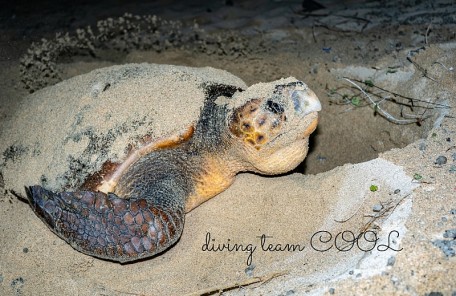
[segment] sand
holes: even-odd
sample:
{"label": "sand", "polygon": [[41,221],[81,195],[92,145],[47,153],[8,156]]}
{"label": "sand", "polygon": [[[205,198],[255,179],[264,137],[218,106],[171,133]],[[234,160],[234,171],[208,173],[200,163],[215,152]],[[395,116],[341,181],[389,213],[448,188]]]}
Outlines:
{"label": "sand", "polygon": [[[364,22],[345,22],[343,27],[330,14],[350,11],[328,5],[327,17],[318,21],[326,26],[306,27],[307,18],[301,18],[283,5],[261,7],[264,18],[248,19],[252,7],[246,4],[212,9],[215,13],[207,14],[194,7],[187,10],[169,9],[163,15],[195,17],[209,30],[236,28],[246,34],[252,34],[252,28],[262,28],[268,52],[260,52],[256,46],[246,54],[234,58],[228,53],[220,55],[172,47],[161,52],[132,50],[116,59],[89,59],[75,55],[69,60],[56,62],[63,79],[108,65],[136,62],[179,64],[193,66],[211,66],[229,71],[249,84],[291,76],[302,79],[316,92],[323,104],[320,127],[311,141],[311,151],[304,165],[294,173],[276,177],[241,174],[228,190],[188,214],[183,235],[179,242],[167,252],[152,259],[125,265],[100,260],[81,254],[49,231],[24,202],[4,186],[23,178],[3,171],[0,184],[4,192],[0,199],[0,295],[184,295],[213,288],[232,287],[225,295],[424,295],[435,292],[451,296],[456,290],[454,230],[456,226],[456,187],[455,56],[454,23],[440,21],[452,13],[438,6],[434,8],[435,23],[426,37],[428,7],[425,2],[414,7],[403,7],[401,14],[387,22],[388,8],[369,14],[377,2],[372,2],[366,9],[352,8],[372,20],[361,33]],[[373,114],[372,109],[344,102],[342,95],[347,88],[342,76],[362,80],[371,79],[377,86],[426,102],[424,106],[433,106],[424,113],[430,116],[420,125],[397,125]],[[7,45],[1,47],[6,53],[1,74],[0,138],[22,129],[29,137],[21,140],[28,141],[44,131],[33,132],[34,116],[13,117],[25,111],[21,104],[30,104],[20,80],[18,54]],[[379,239],[371,251],[366,252],[373,244],[362,240],[349,251],[337,251],[334,242],[338,233],[348,231],[358,234],[365,230],[375,231]],[[208,235],[217,244],[242,244],[244,251],[210,251],[212,244],[206,245]],[[256,277],[272,278],[265,283],[237,287]],[[12,26],[8,36],[14,44],[22,44],[17,35],[19,28]],[[381,105],[399,119],[401,108],[394,104]],[[198,102],[186,102],[187,114],[196,114],[200,106]],[[329,243],[318,242],[320,230],[332,235]],[[177,128],[171,119],[157,134]],[[405,113],[422,114],[426,108],[405,109]],[[165,118],[176,114],[167,110],[157,115]],[[136,91],[148,91],[142,84],[131,86]],[[294,26],[286,25],[291,14],[297,21]],[[445,163],[435,164],[439,156],[447,157]],[[291,251],[279,251],[287,245],[296,247]],[[178,116],[182,124],[190,116]],[[56,104],[50,113],[63,109]],[[43,35],[53,28],[38,30]],[[247,44],[257,44],[254,36]],[[410,51],[425,47],[411,56]],[[415,15],[423,16],[421,24]],[[41,175],[34,165],[34,174]]]}

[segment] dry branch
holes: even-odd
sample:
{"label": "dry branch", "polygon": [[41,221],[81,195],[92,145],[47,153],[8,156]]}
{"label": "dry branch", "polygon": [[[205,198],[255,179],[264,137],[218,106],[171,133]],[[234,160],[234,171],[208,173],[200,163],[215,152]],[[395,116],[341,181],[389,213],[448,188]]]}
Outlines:
{"label": "dry branch", "polygon": [[230,284],[220,287],[213,287],[205,289],[200,290],[186,295],[187,296],[205,296],[214,295],[216,292],[219,296],[222,292],[238,288],[239,288],[257,283],[261,283],[262,284],[267,282],[277,277],[279,277],[288,274],[288,273],[289,272],[286,271],[282,272],[278,272],[267,275],[260,277],[254,277],[238,283]]}
{"label": "dry branch", "polygon": [[390,121],[396,124],[407,124],[416,123],[417,121],[418,120],[404,119],[398,119],[393,116],[379,106],[379,103],[375,102],[369,95],[369,94],[365,92],[362,88],[350,79],[344,77],[343,79],[344,79],[354,86],[359,90],[367,97],[371,104],[370,104],[376,112],[377,112],[385,118]]}

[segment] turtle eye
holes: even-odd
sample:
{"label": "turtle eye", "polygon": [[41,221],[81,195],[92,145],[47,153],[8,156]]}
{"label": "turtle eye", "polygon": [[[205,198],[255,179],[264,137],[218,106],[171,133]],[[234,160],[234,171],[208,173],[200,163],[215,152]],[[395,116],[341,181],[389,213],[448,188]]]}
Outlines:
{"label": "turtle eye", "polygon": [[284,107],[279,104],[271,100],[269,100],[266,102],[266,106],[265,108],[270,111],[276,114],[282,114],[284,111]]}

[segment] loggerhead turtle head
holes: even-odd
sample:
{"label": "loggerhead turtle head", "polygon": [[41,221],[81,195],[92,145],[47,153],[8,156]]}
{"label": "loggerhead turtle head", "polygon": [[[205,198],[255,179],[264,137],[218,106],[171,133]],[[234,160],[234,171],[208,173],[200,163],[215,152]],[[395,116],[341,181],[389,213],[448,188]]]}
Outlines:
{"label": "loggerhead turtle head", "polygon": [[307,154],[309,135],[316,129],[318,121],[318,113],[321,109],[321,105],[315,93],[308,88],[306,84],[293,78],[288,78],[265,84],[261,83],[250,87],[244,92],[237,94],[243,97],[244,104],[234,109],[229,118],[228,126],[232,137],[241,145],[237,145],[241,155],[249,165],[248,169],[265,174],[277,174],[286,172],[293,169],[303,161]]}

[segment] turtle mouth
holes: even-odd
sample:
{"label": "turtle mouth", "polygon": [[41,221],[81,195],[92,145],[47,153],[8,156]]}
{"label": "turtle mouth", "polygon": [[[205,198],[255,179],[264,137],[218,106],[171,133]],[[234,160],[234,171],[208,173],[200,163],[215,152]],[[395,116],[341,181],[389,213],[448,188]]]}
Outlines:
{"label": "turtle mouth", "polygon": [[[317,111],[315,111],[307,115],[311,116],[311,121],[309,125],[305,130],[303,134],[303,138],[307,138],[308,137],[316,130],[319,120],[319,116]],[[313,120],[312,118],[313,116]]]}

